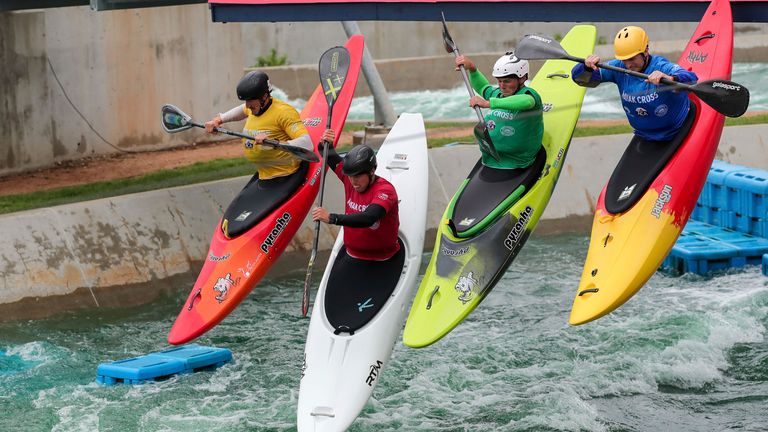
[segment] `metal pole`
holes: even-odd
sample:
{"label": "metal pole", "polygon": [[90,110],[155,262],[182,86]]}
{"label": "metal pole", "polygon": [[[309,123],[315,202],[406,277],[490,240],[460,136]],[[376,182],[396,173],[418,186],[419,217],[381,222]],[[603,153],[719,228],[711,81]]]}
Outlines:
{"label": "metal pole", "polygon": [[[387,129],[392,127],[397,119],[389,97],[383,82],[374,63],[367,46],[365,46],[363,56],[361,68],[373,96],[374,104],[374,120],[376,124],[384,125]],[[342,21],[342,24],[348,37],[361,33],[356,21]]]}

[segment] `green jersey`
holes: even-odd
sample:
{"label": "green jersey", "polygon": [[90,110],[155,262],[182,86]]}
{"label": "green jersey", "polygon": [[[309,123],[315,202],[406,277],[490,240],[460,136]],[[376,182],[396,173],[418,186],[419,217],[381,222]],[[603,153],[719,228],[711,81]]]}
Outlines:
{"label": "green jersey", "polygon": [[475,71],[470,73],[470,82],[477,93],[490,102],[490,108],[484,117],[486,122],[490,137],[499,155],[499,161],[486,153],[482,153],[482,163],[489,167],[507,169],[528,167],[533,163],[542,145],[543,131],[543,105],[539,94],[530,87],[523,86],[513,95],[504,98],[499,88],[491,86],[481,72]]}

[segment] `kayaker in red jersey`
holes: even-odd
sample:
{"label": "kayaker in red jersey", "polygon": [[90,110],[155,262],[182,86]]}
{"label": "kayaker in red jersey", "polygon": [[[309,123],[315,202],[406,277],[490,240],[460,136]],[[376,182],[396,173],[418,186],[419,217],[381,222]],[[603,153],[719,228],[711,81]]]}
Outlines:
{"label": "kayaker in red jersey", "polygon": [[387,180],[375,175],[377,165],[375,153],[369,146],[361,145],[355,147],[347,153],[343,159],[332,148],[328,149],[327,163],[343,183],[345,191],[345,214],[330,213],[322,207],[317,207],[312,210],[313,220],[345,227],[344,232],[344,242],[348,255],[354,258],[365,260],[383,261],[391,258],[401,249],[398,239],[399,219],[398,198],[394,186]]}
{"label": "kayaker in red jersey", "polygon": [[574,82],[584,87],[595,87],[603,82],[614,82],[618,87],[623,107],[636,136],[649,141],[666,141],[674,138],[683,125],[689,112],[690,102],[687,92],[667,91],[658,91],[662,78],[683,83],[694,83],[699,79],[695,73],[687,70],[663,57],[649,54],[649,37],[642,28],[635,26],[626,26],[618,32],[614,41],[615,60],[608,61],[609,65],[649,75],[647,80],[609,70],[599,69],[596,65],[602,59],[594,54],[587,57],[584,64],[579,63],[573,67],[571,76]]}

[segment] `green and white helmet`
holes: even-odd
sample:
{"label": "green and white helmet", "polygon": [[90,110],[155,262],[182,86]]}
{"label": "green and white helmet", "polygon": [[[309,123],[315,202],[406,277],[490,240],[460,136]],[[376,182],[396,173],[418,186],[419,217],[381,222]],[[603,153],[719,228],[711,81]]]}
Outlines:
{"label": "green and white helmet", "polygon": [[527,60],[520,59],[515,56],[514,51],[511,51],[506,53],[498,59],[494,65],[492,75],[497,78],[506,77],[512,75],[522,78],[529,73],[529,64]]}

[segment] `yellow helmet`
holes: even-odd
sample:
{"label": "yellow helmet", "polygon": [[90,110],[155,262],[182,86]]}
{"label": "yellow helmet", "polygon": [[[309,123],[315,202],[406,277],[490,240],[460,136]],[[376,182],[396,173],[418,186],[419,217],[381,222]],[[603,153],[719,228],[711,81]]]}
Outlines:
{"label": "yellow helmet", "polygon": [[643,53],[647,48],[649,40],[647,33],[640,27],[634,26],[627,26],[618,32],[614,40],[614,44],[615,58],[621,60],[626,60],[633,57],[638,54]]}

